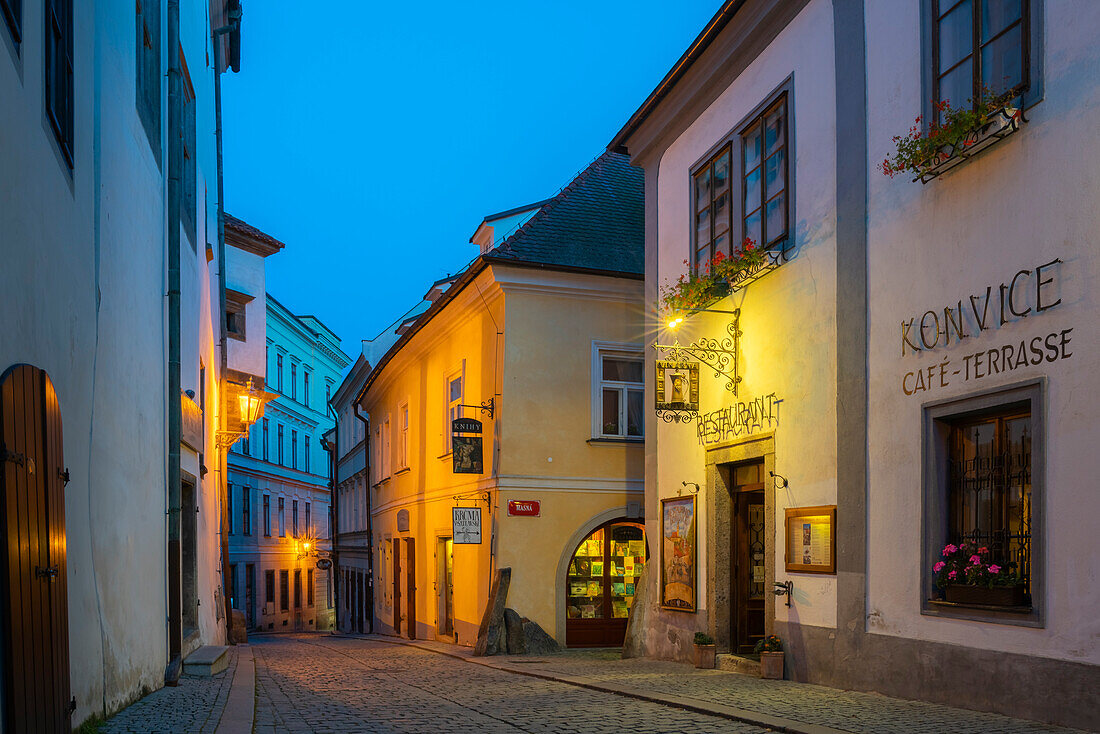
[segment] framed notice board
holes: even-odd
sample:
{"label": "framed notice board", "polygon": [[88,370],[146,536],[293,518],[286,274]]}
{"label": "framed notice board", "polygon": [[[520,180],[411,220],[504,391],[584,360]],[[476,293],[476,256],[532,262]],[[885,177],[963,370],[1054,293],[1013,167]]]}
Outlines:
{"label": "framed notice board", "polygon": [[785,571],[790,572],[830,574],[836,574],[836,505],[798,508],[786,508],[785,513]]}

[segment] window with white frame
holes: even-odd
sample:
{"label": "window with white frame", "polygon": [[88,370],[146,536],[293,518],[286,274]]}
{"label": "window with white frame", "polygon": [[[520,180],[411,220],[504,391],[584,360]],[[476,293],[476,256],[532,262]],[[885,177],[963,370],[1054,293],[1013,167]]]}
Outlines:
{"label": "window with white frame", "polygon": [[593,438],[641,439],[644,433],[644,352],[640,345],[593,342]]}
{"label": "window with white frame", "polygon": [[445,382],[445,386],[447,402],[447,410],[443,434],[445,439],[444,446],[444,453],[450,453],[452,444],[452,421],[463,416],[461,405],[464,400],[464,383],[463,370],[460,368],[447,375]]}
{"label": "window with white frame", "polygon": [[397,469],[403,469],[408,468],[409,453],[409,405],[407,401],[401,404],[398,409],[398,435],[397,458]]}

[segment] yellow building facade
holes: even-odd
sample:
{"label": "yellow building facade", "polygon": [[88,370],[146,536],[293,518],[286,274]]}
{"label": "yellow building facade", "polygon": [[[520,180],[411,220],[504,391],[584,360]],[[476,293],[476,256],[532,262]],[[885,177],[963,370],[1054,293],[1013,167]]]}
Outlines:
{"label": "yellow building facade", "polygon": [[[645,560],[644,489],[641,179],[621,155],[604,154],[556,197],[537,206],[519,229],[502,237],[485,236],[484,223],[475,238],[483,253],[443,291],[433,288],[427,311],[402,323],[400,336],[374,367],[358,402],[370,425],[370,509],[373,555],[375,631],[422,639],[443,639],[473,646],[497,569],[512,569],[506,606],[538,624],[562,644],[621,644],[633,588]],[[482,421],[481,472],[457,473],[451,431],[455,417]],[[480,543],[462,543],[454,531],[454,507],[480,511]],[[599,211],[611,209],[600,227],[589,226]]]}

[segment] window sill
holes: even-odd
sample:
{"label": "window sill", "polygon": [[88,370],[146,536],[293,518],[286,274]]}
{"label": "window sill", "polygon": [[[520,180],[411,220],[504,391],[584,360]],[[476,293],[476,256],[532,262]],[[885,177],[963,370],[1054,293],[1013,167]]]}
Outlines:
{"label": "window sill", "polygon": [[398,469],[394,471],[393,476],[397,476],[405,474],[411,472],[411,467],[405,466]]}
{"label": "window sill", "polygon": [[969,133],[958,143],[942,148],[936,162],[926,167],[914,180],[926,184],[1019,130],[1021,122],[1026,122],[1022,109],[1005,106],[992,115],[990,121],[980,128]]}
{"label": "window sill", "polygon": [[920,612],[924,616],[940,617],[948,619],[1009,625],[1026,627],[1043,628],[1045,625],[1039,611],[1032,606],[1017,606],[1011,607],[950,602],[940,599],[925,599]]}
{"label": "window sill", "polygon": [[592,444],[644,444],[644,437],[623,437],[601,436],[587,439],[585,443]]}

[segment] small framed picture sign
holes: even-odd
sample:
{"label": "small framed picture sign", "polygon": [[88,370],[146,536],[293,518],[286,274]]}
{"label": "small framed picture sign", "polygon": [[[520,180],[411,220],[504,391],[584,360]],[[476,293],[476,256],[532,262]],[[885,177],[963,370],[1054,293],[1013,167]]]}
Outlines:
{"label": "small framed picture sign", "polygon": [[836,574],[836,505],[797,508],[786,508],[785,513],[785,568],[786,572]]}

